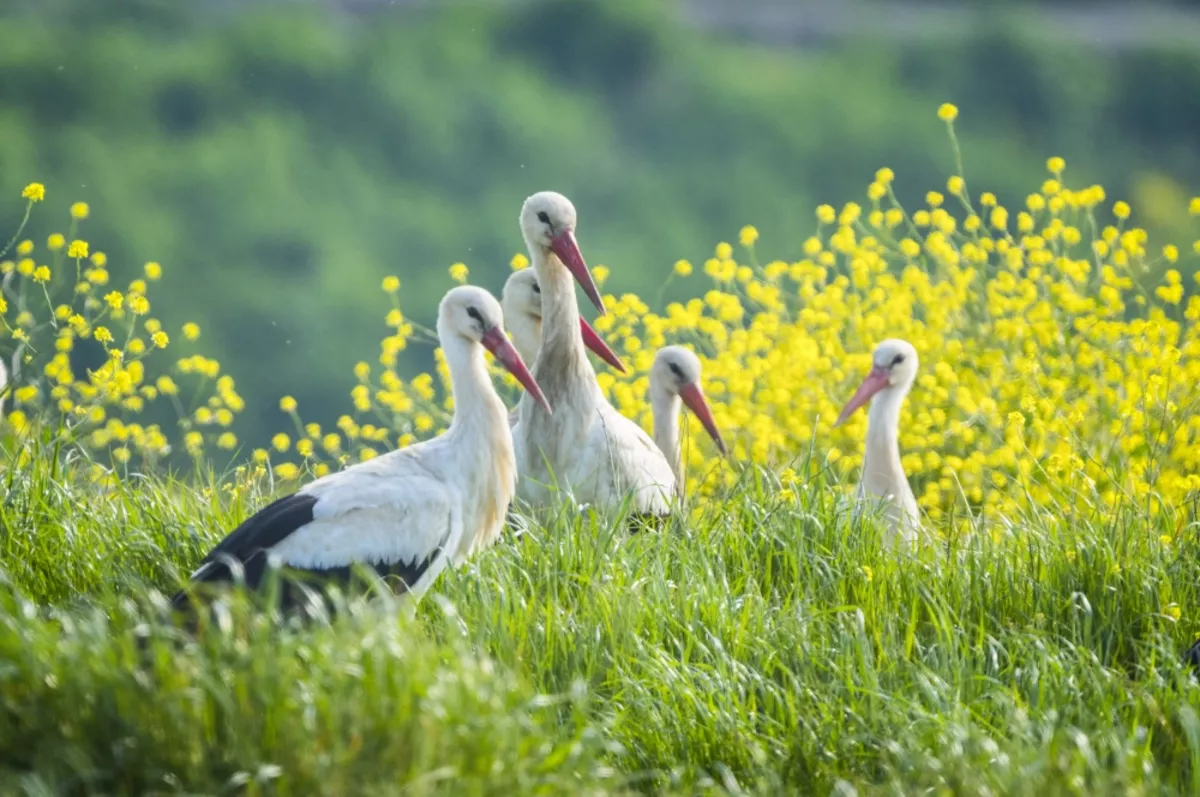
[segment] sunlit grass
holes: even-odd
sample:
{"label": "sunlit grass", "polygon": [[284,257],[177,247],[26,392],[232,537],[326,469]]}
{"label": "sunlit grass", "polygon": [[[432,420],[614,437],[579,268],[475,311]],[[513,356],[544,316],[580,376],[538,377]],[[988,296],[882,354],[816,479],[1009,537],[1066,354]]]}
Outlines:
{"label": "sunlit grass", "polygon": [[[185,482],[131,478],[103,496],[81,465],[54,466],[48,449],[21,468],[5,472],[1,542],[8,571],[0,596],[0,783],[5,793],[135,793],[148,789],[214,792],[243,781],[282,793],[436,793],[460,794],[666,792],[828,793],[841,780],[865,793],[909,793],[925,787],[956,793],[1127,793],[1192,793],[1200,770],[1200,691],[1178,662],[1195,622],[1169,608],[1197,606],[1197,546],[1190,528],[1164,546],[1146,516],[1102,516],[1083,509],[1025,519],[1016,536],[971,535],[957,544],[907,556],[887,551],[873,522],[855,524],[802,461],[791,494],[752,476],[661,533],[631,535],[572,513],[513,537],[444,577],[415,613],[382,601],[353,603],[332,622],[283,626],[239,603],[195,639],[165,624],[161,591],[169,593],[209,545],[267,497],[255,484],[241,501],[221,501]],[[140,635],[151,639],[145,659],[136,652]]]}

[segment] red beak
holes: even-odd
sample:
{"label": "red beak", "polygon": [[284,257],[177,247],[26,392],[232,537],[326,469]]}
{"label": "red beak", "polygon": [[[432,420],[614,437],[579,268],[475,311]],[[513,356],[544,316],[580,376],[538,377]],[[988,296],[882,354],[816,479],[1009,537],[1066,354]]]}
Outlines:
{"label": "red beak", "polygon": [[516,349],[500,327],[496,326],[488,330],[483,336],[482,343],[509,372],[513,374],[528,392],[545,408],[548,413],[552,413],[552,409],[540,388]]}
{"label": "red beak", "polygon": [[566,230],[551,238],[550,249],[568,269],[583,288],[585,293],[603,316],[607,313],[598,288],[588,268],[575,239],[572,231]]}
{"label": "red beak", "polygon": [[856,392],[842,410],[834,424],[835,427],[841,425],[856,410],[870,401],[873,396],[881,390],[889,386],[889,377],[886,370],[876,366],[869,373]]}
{"label": "red beak", "polygon": [[586,347],[620,372],[626,373],[626,367],[616,354],[599,335],[593,327],[581,316],[580,321],[583,340]]}
{"label": "red beak", "polygon": [[692,383],[682,387],[679,392],[680,397],[689,410],[695,414],[714,441],[718,449],[723,456],[728,456],[727,449],[713,418],[711,411],[703,392],[698,383]]}

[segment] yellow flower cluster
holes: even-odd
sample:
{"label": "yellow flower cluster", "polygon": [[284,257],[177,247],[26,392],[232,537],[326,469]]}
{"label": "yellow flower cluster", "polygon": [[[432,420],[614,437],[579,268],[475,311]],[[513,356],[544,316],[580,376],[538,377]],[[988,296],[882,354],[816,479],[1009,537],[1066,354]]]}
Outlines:
{"label": "yellow flower cluster", "polygon": [[[6,418],[19,446],[27,443],[22,434],[41,416],[62,445],[79,447],[98,463],[153,465],[172,451],[172,438],[156,423],[140,420],[162,408],[176,417],[184,450],[199,457],[210,443],[227,450],[236,447],[236,438],[228,428],[245,405],[230,376],[220,374],[220,364],[195,353],[171,363],[155,353],[170,347],[170,336],[159,319],[152,316],[146,280],[134,278],[124,291],[113,288],[107,255],[76,235],[91,211],[86,203],[76,202],[69,207],[69,234],[51,233],[41,256],[33,239],[20,239],[30,218],[27,214],[13,237],[16,259],[0,259],[0,273],[7,275],[0,292],[0,341],[6,360],[18,365],[10,376],[14,409]],[[30,206],[45,199],[45,187],[33,182],[21,192]],[[141,268],[147,280],[161,278],[162,265],[151,262]],[[184,338],[194,341],[200,329],[192,322],[182,325]],[[70,356],[83,341],[88,348],[74,365]],[[96,480],[112,479],[111,472],[97,463]],[[199,407],[185,406],[180,395],[196,396]]]}
{"label": "yellow flower cluster", "polygon": [[[610,313],[594,323],[618,351],[626,352],[630,374],[598,370],[598,382],[614,406],[649,429],[648,373],[658,346],[685,342],[702,355],[706,391],[733,450],[731,461],[715,461],[711,445],[697,424],[689,424],[685,446],[691,489],[709,493],[735,480],[740,462],[785,469],[811,452],[851,483],[864,451],[866,413],[834,430],[835,415],[869,369],[871,349],[885,337],[904,337],[918,348],[920,375],[902,411],[900,443],[903,463],[923,510],[936,519],[967,507],[986,516],[1018,514],[1031,505],[1083,498],[1105,508],[1128,501],[1154,512],[1171,511],[1200,496],[1200,398],[1191,387],[1200,379],[1200,297],[1187,291],[1182,273],[1170,266],[1181,258],[1178,246],[1152,248],[1145,230],[1128,224],[1134,213],[1123,201],[1107,205],[1101,186],[1069,188],[1060,156],[1047,160],[1048,177],[1015,209],[985,191],[974,200],[960,169],[947,177],[944,193],[930,191],[922,208],[906,209],[895,199],[892,169],[877,170],[862,204],[820,205],[814,229],[798,257],[759,262],[756,251],[762,244],[754,226],[737,235],[746,256],[719,242],[702,271],[712,283],[702,294],[654,312],[638,295],[605,296]],[[397,334],[385,338],[378,384],[370,380],[369,368],[356,370],[359,385],[351,392],[357,420],[343,416],[346,444],[336,450],[372,456],[391,442],[401,445],[432,434],[448,420],[449,397],[438,400],[430,373],[406,381],[393,371],[394,356],[412,338],[414,329],[396,305],[387,316]],[[958,156],[953,124],[959,111],[948,103],[937,110]],[[689,277],[694,267],[680,260],[666,277]],[[436,380],[444,398],[447,374],[440,356]],[[322,441],[309,434],[311,456],[319,456]],[[528,267],[525,255],[513,256],[512,269]],[[1200,197],[1188,206],[1192,215],[1200,214]],[[369,415],[378,425],[358,426]]]}
{"label": "yellow flower cluster", "polygon": [[[709,494],[734,481],[745,462],[779,470],[782,496],[794,496],[804,479],[794,471],[809,453],[849,484],[855,479],[864,446],[865,412],[834,430],[835,415],[870,367],[871,349],[885,337],[910,340],[921,357],[919,376],[902,410],[900,441],[903,463],[920,504],[933,520],[950,515],[1017,516],[1027,508],[1083,499],[1103,509],[1125,504],[1168,514],[1200,496],[1200,395],[1191,388],[1200,378],[1200,297],[1192,290],[1200,239],[1189,246],[1153,246],[1128,202],[1110,202],[1101,186],[1070,187],[1063,158],[1047,160],[1047,177],[1016,207],[1003,207],[991,192],[972,193],[960,165],[915,209],[899,205],[891,168],[879,168],[860,202],[816,207],[811,234],[791,258],[759,259],[767,243],[752,225],[738,231],[740,249],[721,241],[704,264],[676,261],[663,277],[708,283],[691,298],[654,309],[636,294],[605,296],[609,313],[594,322],[616,350],[625,352],[629,374],[598,369],[600,388],[619,410],[649,428],[648,375],[657,348],[670,343],[688,344],[701,355],[706,392],[732,452],[720,461],[697,423],[686,425],[685,456],[692,493]],[[170,340],[150,311],[145,282],[136,279],[126,291],[111,290],[102,252],[92,254],[60,305],[49,303],[50,289],[71,272],[62,256],[87,257],[73,223],[68,235],[51,235],[45,272],[31,241],[22,241],[0,270],[16,273],[1,300],[3,328],[22,347],[37,339],[54,342],[39,372],[23,371],[15,381],[16,427],[26,422],[28,407],[49,406],[64,414],[73,438],[95,448],[110,446],[115,460],[168,444],[162,432],[117,419],[156,398],[177,405],[184,448],[195,455],[238,445],[229,427],[243,403],[217,363],[196,353],[173,363],[173,375],[147,376],[143,363]],[[435,371],[404,378],[396,370],[398,355],[414,342],[436,343],[435,335],[406,316],[399,303],[400,280],[390,275],[381,284],[391,303],[376,363],[357,362],[350,409],[329,430],[301,418],[296,400],[284,396],[279,405],[291,427],[251,454],[258,474],[268,467],[284,481],[323,472],[441,432],[453,411],[445,359],[437,350]],[[109,351],[108,361],[80,379],[65,356],[76,340],[90,337]],[[174,378],[197,380],[210,390],[199,407],[183,408]],[[948,103],[937,110],[960,163],[954,124],[959,110]],[[512,402],[518,396],[515,379],[493,367]],[[458,262],[448,269],[451,283],[468,279],[468,267]],[[516,254],[510,264],[515,271],[529,266],[526,255]],[[200,329],[186,323],[181,336],[195,341]],[[147,263],[145,277],[157,280],[161,268]],[[24,194],[30,205],[42,194],[31,187]],[[51,312],[43,322],[34,317],[41,305]],[[1187,209],[1200,217],[1200,196]]]}

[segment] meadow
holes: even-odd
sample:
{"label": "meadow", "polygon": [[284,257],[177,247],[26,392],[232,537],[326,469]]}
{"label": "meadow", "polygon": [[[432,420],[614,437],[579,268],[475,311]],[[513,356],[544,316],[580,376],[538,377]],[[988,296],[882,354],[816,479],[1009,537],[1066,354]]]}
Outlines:
{"label": "meadow", "polygon": [[[444,576],[419,605],[344,597],[335,616],[301,627],[237,599],[194,635],[169,623],[165,599],[213,543],[267,500],[316,475],[438,433],[450,417],[444,367],[413,376],[400,369],[398,354],[432,336],[406,314],[402,274],[379,286],[391,299],[378,352],[357,364],[344,416],[315,419],[285,394],[269,448],[243,450],[232,426],[246,408],[233,375],[204,353],[205,329],[153,311],[171,273],[152,260],[117,285],[101,241],[88,240],[86,204],[47,220],[55,186],[27,185],[24,221],[0,254],[5,351],[10,370],[0,475],[0,793],[29,795],[157,793],[356,794],[1190,794],[1200,791],[1200,690],[1180,655],[1200,630],[1196,528],[1200,298],[1192,288],[1200,253],[1200,196],[1189,201],[1196,240],[1151,242],[1130,205],[1097,186],[1072,185],[1066,161],[1055,155],[1020,207],[1007,208],[969,178],[955,131],[956,107],[937,108],[956,166],[951,174],[898,175],[881,165],[858,203],[815,207],[802,248],[787,260],[759,260],[759,231],[746,226],[703,262],[679,261],[663,280],[706,284],[687,302],[614,294],[596,325],[632,368],[597,376],[615,406],[648,426],[646,370],[659,345],[689,343],[705,364],[705,388],[732,455],[720,460],[697,423],[687,424],[688,505],[661,533],[628,535],[621,520],[601,524],[564,506]],[[902,414],[900,450],[925,517],[926,543],[910,553],[885,548],[879,523],[846,511],[862,454],[865,416],[832,429],[837,411],[867,369],[873,344],[902,336],[919,350],[921,373]],[[902,207],[893,186],[904,179],[928,188],[921,207]],[[466,265],[453,264],[445,286],[472,279]],[[509,400],[516,387],[496,372]]]}

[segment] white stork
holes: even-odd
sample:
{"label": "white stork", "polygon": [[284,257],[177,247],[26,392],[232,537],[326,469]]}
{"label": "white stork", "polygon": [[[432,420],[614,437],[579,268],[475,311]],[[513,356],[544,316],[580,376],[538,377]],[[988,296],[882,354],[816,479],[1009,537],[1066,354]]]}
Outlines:
{"label": "white stork", "polygon": [[658,349],[650,372],[649,389],[653,418],[655,443],[668,460],[674,472],[677,493],[683,496],[685,480],[679,434],[681,403],[694,413],[713,440],[722,455],[727,455],[727,450],[700,385],[702,369],[699,358],[691,351],[680,346],[670,345]]}
{"label": "white stork", "polygon": [[911,344],[901,339],[889,339],[880,343],[873,352],[873,367],[837,418],[835,426],[842,424],[852,413],[869,401],[868,426],[861,479],[857,494],[857,503],[861,506],[883,502],[889,533],[906,544],[914,541],[921,528],[919,509],[903,468],[898,445],[899,417],[901,406],[915,379],[919,365],[917,352]]}
{"label": "white stork", "polygon": [[574,238],[577,211],[563,195],[543,191],[526,199],[519,220],[541,291],[543,309],[542,346],[533,371],[555,409],[553,416],[540,410],[523,396],[518,406],[518,421],[512,430],[519,474],[518,496],[536,507],[548,503],[556,486],[568,490],[578,502],[603,509],[616,507],[632,495],[632,510],[639,515],[667,516],[676,497],[675,474],[663,453],[637,424],[617,412],[603,396],[586,353],[578,320],[578,307],[571,280],[572,272],[583,283],[588,270]]}
{"label": "white stork", "polygon": [[[455,410],[449,430],[435,438],[352,466],[319,479],[255,513],[217,545],[191,576],[193,582],[231,582],[239,570],[248,586],[259,587],[270,562],[322,579],[346,579],[355,565],[364,565],[392,582],[396,593],[423,594],[449,562],[459,566],[470,554],[493,543],[503,526],[505,511],[515,491],[517,472],[506,410],[491,381],[482,352],[486,348],[519,380],[549,416],[551,407],[503,330],[501,306],[491,294],[475,286],[459,286],[448,292],[440,303],[437,330],[450,373]],[[172,601],[181,608],[189,597],[182,591]],[[300,598],[284,589],[284,601],[289,604]]]}

